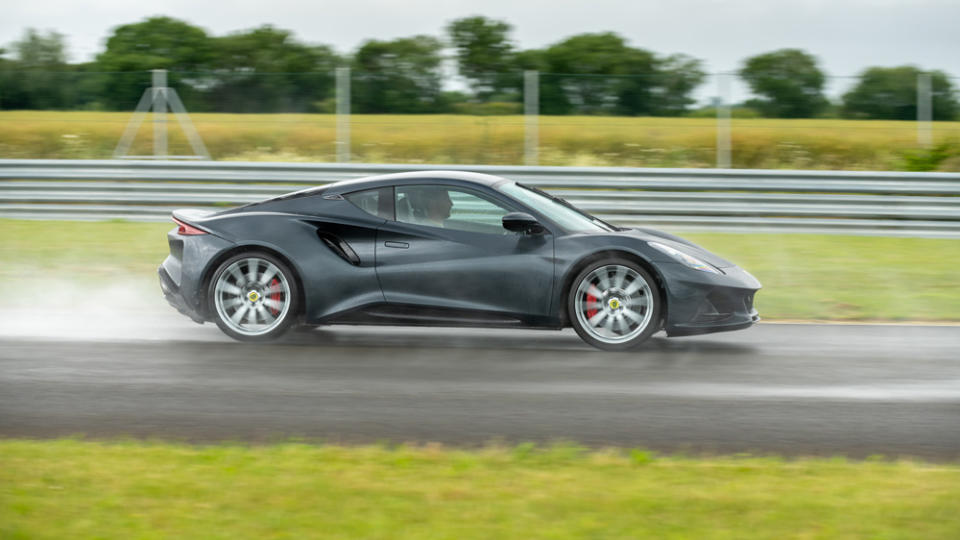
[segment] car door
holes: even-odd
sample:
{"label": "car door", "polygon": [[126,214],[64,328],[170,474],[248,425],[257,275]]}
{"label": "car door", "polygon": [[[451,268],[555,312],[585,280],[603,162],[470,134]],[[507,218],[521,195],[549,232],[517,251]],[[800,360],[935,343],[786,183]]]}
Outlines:
{"label": "car door", "polygon": [[376,268],[385,299],[390,304],[489,313],[525,319],[549,316],[554,282],[554,236],[549,232],[534,235],[511,232],[504,229],[501,220],[504,214],[522,209],[481,191],[466,187],[434,184],[426,185],[395,186],[395,219],[386,221],[378,230],[376,248]]}

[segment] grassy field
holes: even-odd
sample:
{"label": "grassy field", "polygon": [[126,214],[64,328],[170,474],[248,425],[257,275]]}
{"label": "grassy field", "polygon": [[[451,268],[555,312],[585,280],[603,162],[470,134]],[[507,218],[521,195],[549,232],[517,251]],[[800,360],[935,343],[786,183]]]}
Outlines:
{"label": "grassy field", "polygon": [[[733,166],[739,168],[895,170],[907,167],[907,157],[918,154],[916,123],[897,121],[734,119],[732,124]],[[708,118],[540,117],[540,162],[544,165],[685,167],[712,167],[715,162],[715,121]],[[517,116],[415,115],[353,115],[351,123],[353,161],[391,163],[523,164],[524,120]],[[192,114],[192,119],[215,160],[335,161],[335,116],[314,114]],[[109,158],[132,114],[125,112],[0,111],[0,158]],[[934,142],[943,145],[945,159],[932,165],[939,170],[960,170],[960,122],[937,122],[934,127]],[[152,150],[152,131],[148,117],[136,139],[133,154],[149,154]],[[180,131],[171,115],[171,152],[190,152]]]}
{"label": "grassy field", "polygon": [[[701,233],[684,235],[747,269],[765,284],[755,303],[764,319],[960,321],[960,287],[956,287],[956,261],[960,260],[960,242],[949,240],[790,234],[739,234]],[[42,292],[46,282],[67,280],[74,283],[95,284],[121,279],[131,282],[144,293],[154,297],[157,293],[156,268],[167,254],[166,235],[173,223],[71,222],[0,220],[0,279],[29,285]],[[14,301],[30,302],[30,295],[15,295]]]}
{"label": "grassy field", "polygon": [[960,537],[960,466],[876,461],[853,463],[840,459],[783,460],[751,457],[705,458],[660,457],[643,451],[585,451],[574,446],[490,448],[469,451],[429,447],[346,447],[299,444],[203,447],[155,443],[105,443],[64,440],[45,442],[0,440],[0,536],[6,539],[155,538],[374,538],[394,539],[587,538],[818,538],[951,539]]}

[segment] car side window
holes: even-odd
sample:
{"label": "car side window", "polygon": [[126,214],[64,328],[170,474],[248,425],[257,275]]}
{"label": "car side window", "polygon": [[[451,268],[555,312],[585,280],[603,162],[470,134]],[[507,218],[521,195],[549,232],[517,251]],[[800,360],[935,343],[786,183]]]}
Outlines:
{"label": "car side window", "polygon": [[362,210],[377,217],[390,220],[394,220],[393,196],[391,187],[385,187],[355,192],[344,195],[344,198]]}
{"label": "car side window", "polygon": [[502,217],[511,211],[496,203],[467,190],[435,185],[401,186],[396,188],[396,219],[401,222],[457,230],[501,235],[507,233],[502,225]]}

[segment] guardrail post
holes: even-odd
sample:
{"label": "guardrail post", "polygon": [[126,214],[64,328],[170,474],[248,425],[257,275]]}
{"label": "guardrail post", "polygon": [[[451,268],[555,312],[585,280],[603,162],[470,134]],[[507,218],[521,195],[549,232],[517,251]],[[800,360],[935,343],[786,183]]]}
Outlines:
{"label": "guardrail post", "polygon": [[716,112],[717,116],[716,135],[716,167],[726,169],[731,167],[731,117],[729,91],[729,74],[723,73],[716,74],[718,95],[716,101]]}
{"label": "guardrail post", "polygon": [[932,128],[932,83],[930,73],[920,72],[917,77],[917,139],[918,145],[925,147],[929,147],[933,145]]}
{"label": "guardrail post", "polygon": [[338,67],[335,72],[336,76],[336,152],[337,162],[345,163],[350,162],[351,158],[350,137],[350,67]]}
{"label": "guardrail post", "polygon": [[538,165],[538,146],[539,142],[538,131],[539,99],[539,72],[531,69],[524,71],[524,104],[525,126],[524,161],[525,165],[534,166]]}
{"label": "guardrail post", "polygon": [[155,69],[150,71],[152,72],[153,116],[154,138],[153,142],[154,156],[159,157],[165,157],[168,155],[166,114],[167,108],[166,94],[167,84],[167,70],[163,69]]}

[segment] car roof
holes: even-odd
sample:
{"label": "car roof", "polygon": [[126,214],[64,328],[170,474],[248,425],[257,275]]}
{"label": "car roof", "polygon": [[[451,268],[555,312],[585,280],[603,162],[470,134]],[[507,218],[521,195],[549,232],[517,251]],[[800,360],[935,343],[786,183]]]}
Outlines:
{"label": "car roof", "polygon": [[341,193],[396,184],[409,184],[418,181],[455,180],[459,183],[477,184],[489,187],[508,180],[502,177],[481,173],[450,170],[429,170],[386,174],[347,180],[342,181],[327,185],[322,188],[325,193]]}
{"label": "car roof", "polygon": [[387,174],[357,178],[304,189],[249,204],[236,208],[223,211],[221,215],[245,211],[264,204],[290,200],[319,195],[339,195],[362,190],[388,186],[398,184],[410,184],[422,181],[452,180],[461,184],[470,184],[481,185],[489,187],[508,180],[502,177],[488,174],[448,170],[429,170]]}

